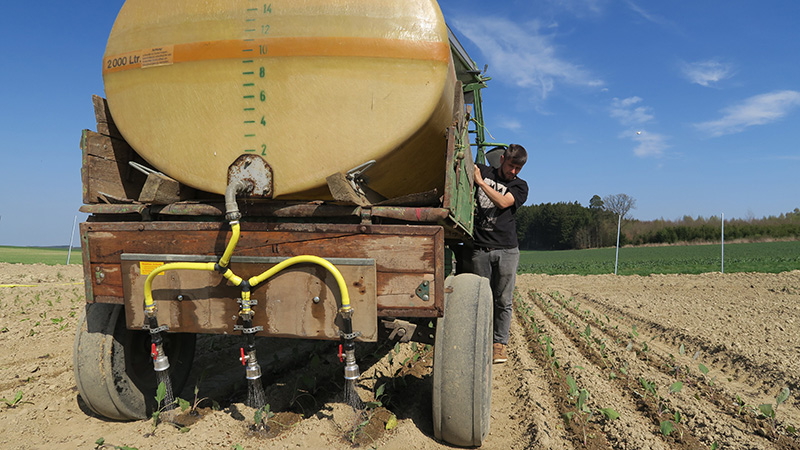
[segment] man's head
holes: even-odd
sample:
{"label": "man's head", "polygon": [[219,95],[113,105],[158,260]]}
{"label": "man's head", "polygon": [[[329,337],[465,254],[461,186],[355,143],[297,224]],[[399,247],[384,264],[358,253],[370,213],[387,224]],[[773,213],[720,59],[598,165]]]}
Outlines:
{"label": "man's head", "polygon": [[527,160],[527,151],[521,145],[515,144],[511,144],[506,148],[501,160],[501,165],[499,171],[500,177],[506,181],[510,181],[515,179]]}

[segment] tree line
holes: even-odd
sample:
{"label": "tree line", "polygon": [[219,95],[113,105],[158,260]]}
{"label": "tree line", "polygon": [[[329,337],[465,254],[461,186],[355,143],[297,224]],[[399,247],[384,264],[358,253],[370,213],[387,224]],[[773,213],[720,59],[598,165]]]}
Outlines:
{"label": "tree line", "polygon": [[[722,218],[715,216],[707,218],[686,216],[678,220],[667,220],[641,221],[628,218],[629,211],[636,208],[634,199],[623,193],[601,198],[597,195],[593,196],[587,208],[576,201],[571,202],[545,203],[521,207],[516,213],[517,231],[520,248],[527,250],[558,250],[608,247],[616,245],[618,220],[621,215],[622,231],[619,245],[665,244],[709,242],[720,242]],[[800,207],[791,212],[759,219],[750,218],[725,220],[725,240],[800,239]]]}

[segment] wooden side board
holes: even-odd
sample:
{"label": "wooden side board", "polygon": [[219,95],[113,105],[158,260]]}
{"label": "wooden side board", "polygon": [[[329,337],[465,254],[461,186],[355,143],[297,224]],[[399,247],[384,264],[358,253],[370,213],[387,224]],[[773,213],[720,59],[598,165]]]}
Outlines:
{"label": "wooden side board", "polygon": [[[255,301],[253,327],[263,327],[261,335],[277,337],[298,337],[324,339],[338,339],[343,325],[338,311],[342,304],[342,295],[333,275],[320,265],[300,264],[285,269],[256,287],[251,293],[251,300]],[[227,282],[216,272],[188,270],[169,270],[155,276],[152,283],[152,294],[157,307],[158,325],[167,325],[171,332],[184,332],[224,334],[239,334],[235,327],[244,325],[239,317],[241,290]],[[353,309],[353,329],[360,333],[360,341],[376,341],[378,336],[376,292],[376,275],[374,259],[331,260],[346,280],[350,305]],[[142,328],[145,322],[143,306],[144,282],[150,269],[169,259],[163,255],[147,255],[123,254],[122,273],[126,318],[129,329]],[[275,265],[278,258],[234,257],[230,265],[232,271],[246,280],[258,275]],[[205,258],[210,263],[216,258]]]}
{"label": "wooden side board", "polygon": [[[444,232],[441,226],[318,224],[243,222],[241,235],[233,258],[289,257],[306,254],[324,257],[375,261],[370,266],[342,264],[342,269],[351,295],[368,308],[375,304],[369,320],[376,321],[378,317],[440,317],[443,311],[444,289]],[[125,303],[131,316],[129,325],[133,327],[142,322],[138,312],[143,306],[140,284],[145,281],[135,263],[123,261],[123,254],[186,255],[214,261],[223,253],[231,233],[227,223],[217,222],[89,222],[81,224],[87,297],[90,302]],[[192,275],[176,272],[163,279],[171,282],[153,292],[162,301],[176,303],[163,309],[187,316],[174,321],[181,331],[224,333],[238,308],[232,299],[238,292],[219,275],[211,272]],[[307,307],[310,293],[336,297],[337,289],[331,278],[313,267],[300,266],[288,272],[283,282],[271,281],[255,288],[253,295],[275,311],[264,320],[271,323],[275,320],[294,324],[270,332],[265,321],[265,334],[285,336],[295,333],[307,333],[309,337],[329,338],[328,329],[320,333],[308,331],[315,321],[307,318],[315,314],[330,317],[330,311],[312,307],[305,312],[289,307],[284,311],[274,303],[275,299]],[[271,264],[239,262],[234,258],[231,268],[242,276],[256,275]],[[186,315],[193,308],[205,312]],[[293,297],[292,290],[296,291],[298,300],[283,300]],[[176,300],[182,292],[186,292],[181,301]],[[322,283],[317,288],[308,287],[316,283]],[[213,321],[200,319],[215,316]],[[286,315],[298,317],[289,321]],[[199,309],[200,305],[200,301],[208,302]],[[182,301],[187,306],[175,306]]]}
{"label": "wooden side board", "polygon": [[137,199],[145,183],[146,176],[128,165],[129,161],[144,162],[131,148],[124,140],[87,130],[83,130],[81,139],[82,161],[83,203],[132,202]]}

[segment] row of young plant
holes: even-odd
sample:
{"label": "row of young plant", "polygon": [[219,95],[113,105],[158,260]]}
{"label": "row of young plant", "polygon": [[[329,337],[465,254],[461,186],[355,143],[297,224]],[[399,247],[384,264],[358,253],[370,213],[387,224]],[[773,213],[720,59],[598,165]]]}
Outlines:
{"label": "row of young plant", "polygon": [[[697,364],[697,372],[692,371],[688,365],[680,365],[672,353],[666,358],[652,351],[649,344],[657,338],[641,339],[635,324],[628,333],[622,332],[617,325],[611,326],[611,319],[606,315],[601,317],[588,309],[581,309],[581,304],[573,298],[566,298],[558,292],[552,292],[546,297],[539,293],[531,294],[555,318],[566,318],[569,311],[587,324],[581,333],[580,326],[571,319],[560,321],[574,334],[578,334],[587,349],[594,347],[604,367],[611,368],[610,379],[619,378],[614,368],[627,379],[626,385],[631,386],[627,363],[616,364],[608,357],[605,337],[601,339],[591,334],[592,324],[620,346],[626,341],[625,351],[634,351],[636,356],[675,380],[667,388],[667,397],[661,395],[654,381],[639,377],[632,391],[649,405],[658,420],[660,431],[665,437],[677,433],[681,441],[686,440],[684,415],[681,408],[670,404],[685,387],[692,387],[695,398],[705,397],[723,413],[729,413],[747,425],[750,430],[774,442],[783,441],[793,441],[798,437],[796,428],[789,424],[779,424],[776,419],[778,407],[790,397],[789,387],[783,387],[774,402],[755,406],[745,403],[739,395],[735,395],[735,403],[730,401],[732,396],[724,392],[716,382],[716,377],[709,377],[710,369],[701,363]],[[679,356],[686,356],[685,344],[681,344],[678,349]],[[717,442],[711,442],[711,449],[718,448]],[[700,354],[698,350],[692,358],[696,361]],[[557,307],[550,300],[555,300]]]}
{"label": "row of young plant", "polygon": [[[71,325],[67,319],[76,317],[79,308],[83,301],[83,297],[78,293],[77,289],[73,289],[73,297],[69,300],[71,304],[68,316],[48,317],[48,309],[43,309],[44,305],[51,308],[65,300],[61,290],[54,289],[43,292],[39,292],[30,297],[17,294],[13,301],[14,308],[19,310],[19,315],[23,316],[19,321],[19,327],[24,327],[29,324],[30,326],[29,330],[26,334],[27,337],[35,336],[44,330],[44,325],[52,325],[57,327],[60,332]],[[0,333],[6,333],[12,331],[13,325],[9,325],[0,328]]]}
{"label": "row of young plant", "polygon": [[602,431],[603,425],[600,420],[611,421],[618,419],[620,415],[615,409],[608,407],[600,407],[590,402],[590,392],[587,387],[580,386],[559,359],[553,344],[553,339],[536,319],[535,308],[521,298],[520,294],[515,291],[515,301],[517,312],[517,317],[521,322],[525,330],[529,349],[534,357],[548,369],[546,373],[551,384],[557,386],[565,395],[565,400],[558,405],[559,411],[565,422],[566,428],[572,431],[578,441],[585,447],[592,441],[593,447],[612,448]]}
{"label": "row of young plant", "polygon": [[[386,431],[390,431],[398,425],[397,417],[384,408],[396,401],[397,393],[402,392],[408,385],[407,376],[413,371],[415,366],[430,361],[433,349],[431,345],[422,345],[412,342],[407,344],[396,343],[386,356],[389,367],[392,371],[384,382],[375,384],[371,399],[363,402],[356,406],[356,419],[352,427],[342,430],[344,440],[353,445],[370,444],[380,437],[370,435],[369,426],[375,419],[377,414],[383,409],[381,426]],[[202,375],[194,389],[194,399],[188,400],[177,398],[170,404],[165,404],[166,388],[162,382],[158,387],[155,399],[160,408],[151,414],[153,435],[160,423],[170,424],[182,432],[189,432],[190,428],[181,424],[181,420],[176,420],[176,415],[183,414],[199,416],[198,410],[202,403],[210,403],[213,410],[222,410],[216,401],[203,397],[199,397],[199,385],[203,379]],[[326,383],[318,378],[332,380],[336,378],[323,370],[321,357],[315,353],[309,358],[308,369],[298,377],[288,406],[301,411],[307,410],[302,403],[310,404],[319,402],[318,396],[329,397],[330,386],[322,386]],[[267,404],[253,411],[253,418],[248,427],[249,431],[262,438],[273,438],[294,427],[306,416],[305,411],[294,419],[278,418],[282,413],[277,413]],[[363,360],[376,360],[386,354],[385,348],[376,348]],[[237,444],[232,448],[240,450],[244,448],[241,444]],[[98,442],[98,447],[102,449],[102,438]],[[411,350],[409,354],[402,350]]]}
{"label": "row of young plant", "polygon": [[[658,433],[673,448],[699,448],[704,445],[689,432],[683,421],[683,414],[679,409],[671,406],[669,399],[660,396],[655,382],[642,377],[635,377],[627,361],[612,354],[609,339],[609,330],[613,328],[610,320],[607,316],[599,317],[587,309],[582,310],[580,303],[571,298],[566,298],[557,292],[544,295],[538,292],[532,292],[528,295],[544,314],[548,315],[557,326],[566,334],[572,336],[578,350],[590,361],[607,372],[606,378],[616,385],[631,398],[642,411],[659,425]],[[617,347],[625,347],[627,351],[635,351],[640,357],[647,358],[650,348],[647,342],[635,343],[638,333],[634,328],[627,336],[612,338]],[[593,333],[592,324],[597,331]],[[626,346],[624,339],[629,339]]]}

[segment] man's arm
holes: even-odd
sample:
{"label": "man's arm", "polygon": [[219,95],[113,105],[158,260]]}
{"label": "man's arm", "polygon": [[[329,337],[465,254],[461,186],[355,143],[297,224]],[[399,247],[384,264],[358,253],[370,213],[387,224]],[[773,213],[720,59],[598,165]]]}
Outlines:
{"label": "man's arm", "polygon": [[504,209],[514,205],[515,199],[512,193],[508,192],[504,195],[492,188],[483,180],[483,176],[481,175],[479,167],[476,164],[475,169],[475,174],[474,178],[476,186],[484,191],[490,200],[500,209]]}

